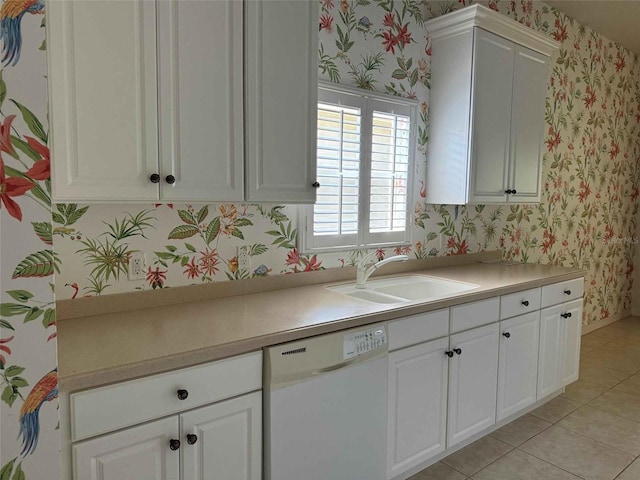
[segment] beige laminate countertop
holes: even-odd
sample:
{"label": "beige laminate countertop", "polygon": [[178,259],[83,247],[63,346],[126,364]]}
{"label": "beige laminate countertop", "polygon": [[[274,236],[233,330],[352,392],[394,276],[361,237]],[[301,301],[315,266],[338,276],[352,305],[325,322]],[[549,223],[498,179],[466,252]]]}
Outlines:
{"label": "beige laminate countertop", "polygon": [[501,264],[473,263],[462,265],[410,272],[481,285],[476,289],[457,295],[424,303],[378,304],[354,299],[325,289],[326,284],[313,285],[157,307],[61,320],[58,326],[58,356],[60,389],[67,392],[135,378],[257,350],[267,346],[376,322],[380,322],[473,301],[584,276],[585,271],[549,265],[523,264],[508,266]]}

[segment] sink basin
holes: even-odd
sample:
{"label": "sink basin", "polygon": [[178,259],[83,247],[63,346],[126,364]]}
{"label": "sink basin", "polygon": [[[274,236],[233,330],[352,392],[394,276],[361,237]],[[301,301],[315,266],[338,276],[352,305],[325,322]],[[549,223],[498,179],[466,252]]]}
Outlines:
{"label": "sink basin", "polygon": [[427,301],[442,298],[478,288],[479,285],[442,279],[420,275],[407,275],[367,281],[365,289],[357,289],[355,283],[346,284],[327,288],[332,291],[370,302],[388,304],[418,301]]}

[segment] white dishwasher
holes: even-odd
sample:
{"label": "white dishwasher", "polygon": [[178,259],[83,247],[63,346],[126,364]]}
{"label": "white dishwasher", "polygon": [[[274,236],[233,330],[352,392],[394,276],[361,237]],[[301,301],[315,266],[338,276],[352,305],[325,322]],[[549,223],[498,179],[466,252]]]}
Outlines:
{"label": "white dishwasher", "polygon": [[264,415],[265,419],[265,480],[386,480],[386,462],[388,351],[385,325],[374,325],[311,338],[265,349]]}

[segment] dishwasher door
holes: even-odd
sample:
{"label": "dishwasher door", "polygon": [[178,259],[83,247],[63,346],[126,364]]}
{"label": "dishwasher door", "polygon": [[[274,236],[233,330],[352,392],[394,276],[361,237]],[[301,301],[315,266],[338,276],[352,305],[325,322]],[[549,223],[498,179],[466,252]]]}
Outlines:
{"label": "dishwasher door", "polygon": [[386,331],[384,326],[378,325],[313,338],[267,349],[265,359],[265,480],[386,480],[388,363]]}

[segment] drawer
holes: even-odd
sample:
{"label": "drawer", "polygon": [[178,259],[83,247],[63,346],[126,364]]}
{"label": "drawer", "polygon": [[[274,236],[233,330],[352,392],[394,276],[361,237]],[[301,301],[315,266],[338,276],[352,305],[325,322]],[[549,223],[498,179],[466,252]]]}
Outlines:
{"label": "drawer", "polygon": [[580,278],[541,287],[542,289],[542,301],[541,308],[543,308],[579,298],[583,297],[584,291],[584,278]]}
{"label": "drawer", "polygon": [[500,301],[498,297],[468,303],[451,308],[451,333],[454,333],[498,321],[499,317],[499,309]]}
{"label": "drawer", "polygon": [[[70,399],[71,434],[73,441],[87,438],[185,410],[211,403],[244,393],[260,389],[262,384],[262,351],[248,354],[152,376],[71,394]],[[177,390],[187,390],[188,396],[182,400],[178,398]]]}
{"label": "drawer", "polygon": [[449,331],[449,309],[440,310],[407,317],[388,323],[389,347],[390,351],[421,343],[430,340],[448,335]]}
{"label": "drawer", "polygon": [[500,301],[500,320],[523,314],[540,309],[541,301],[541,288],[536,288],[516,293],[501,296]]}

